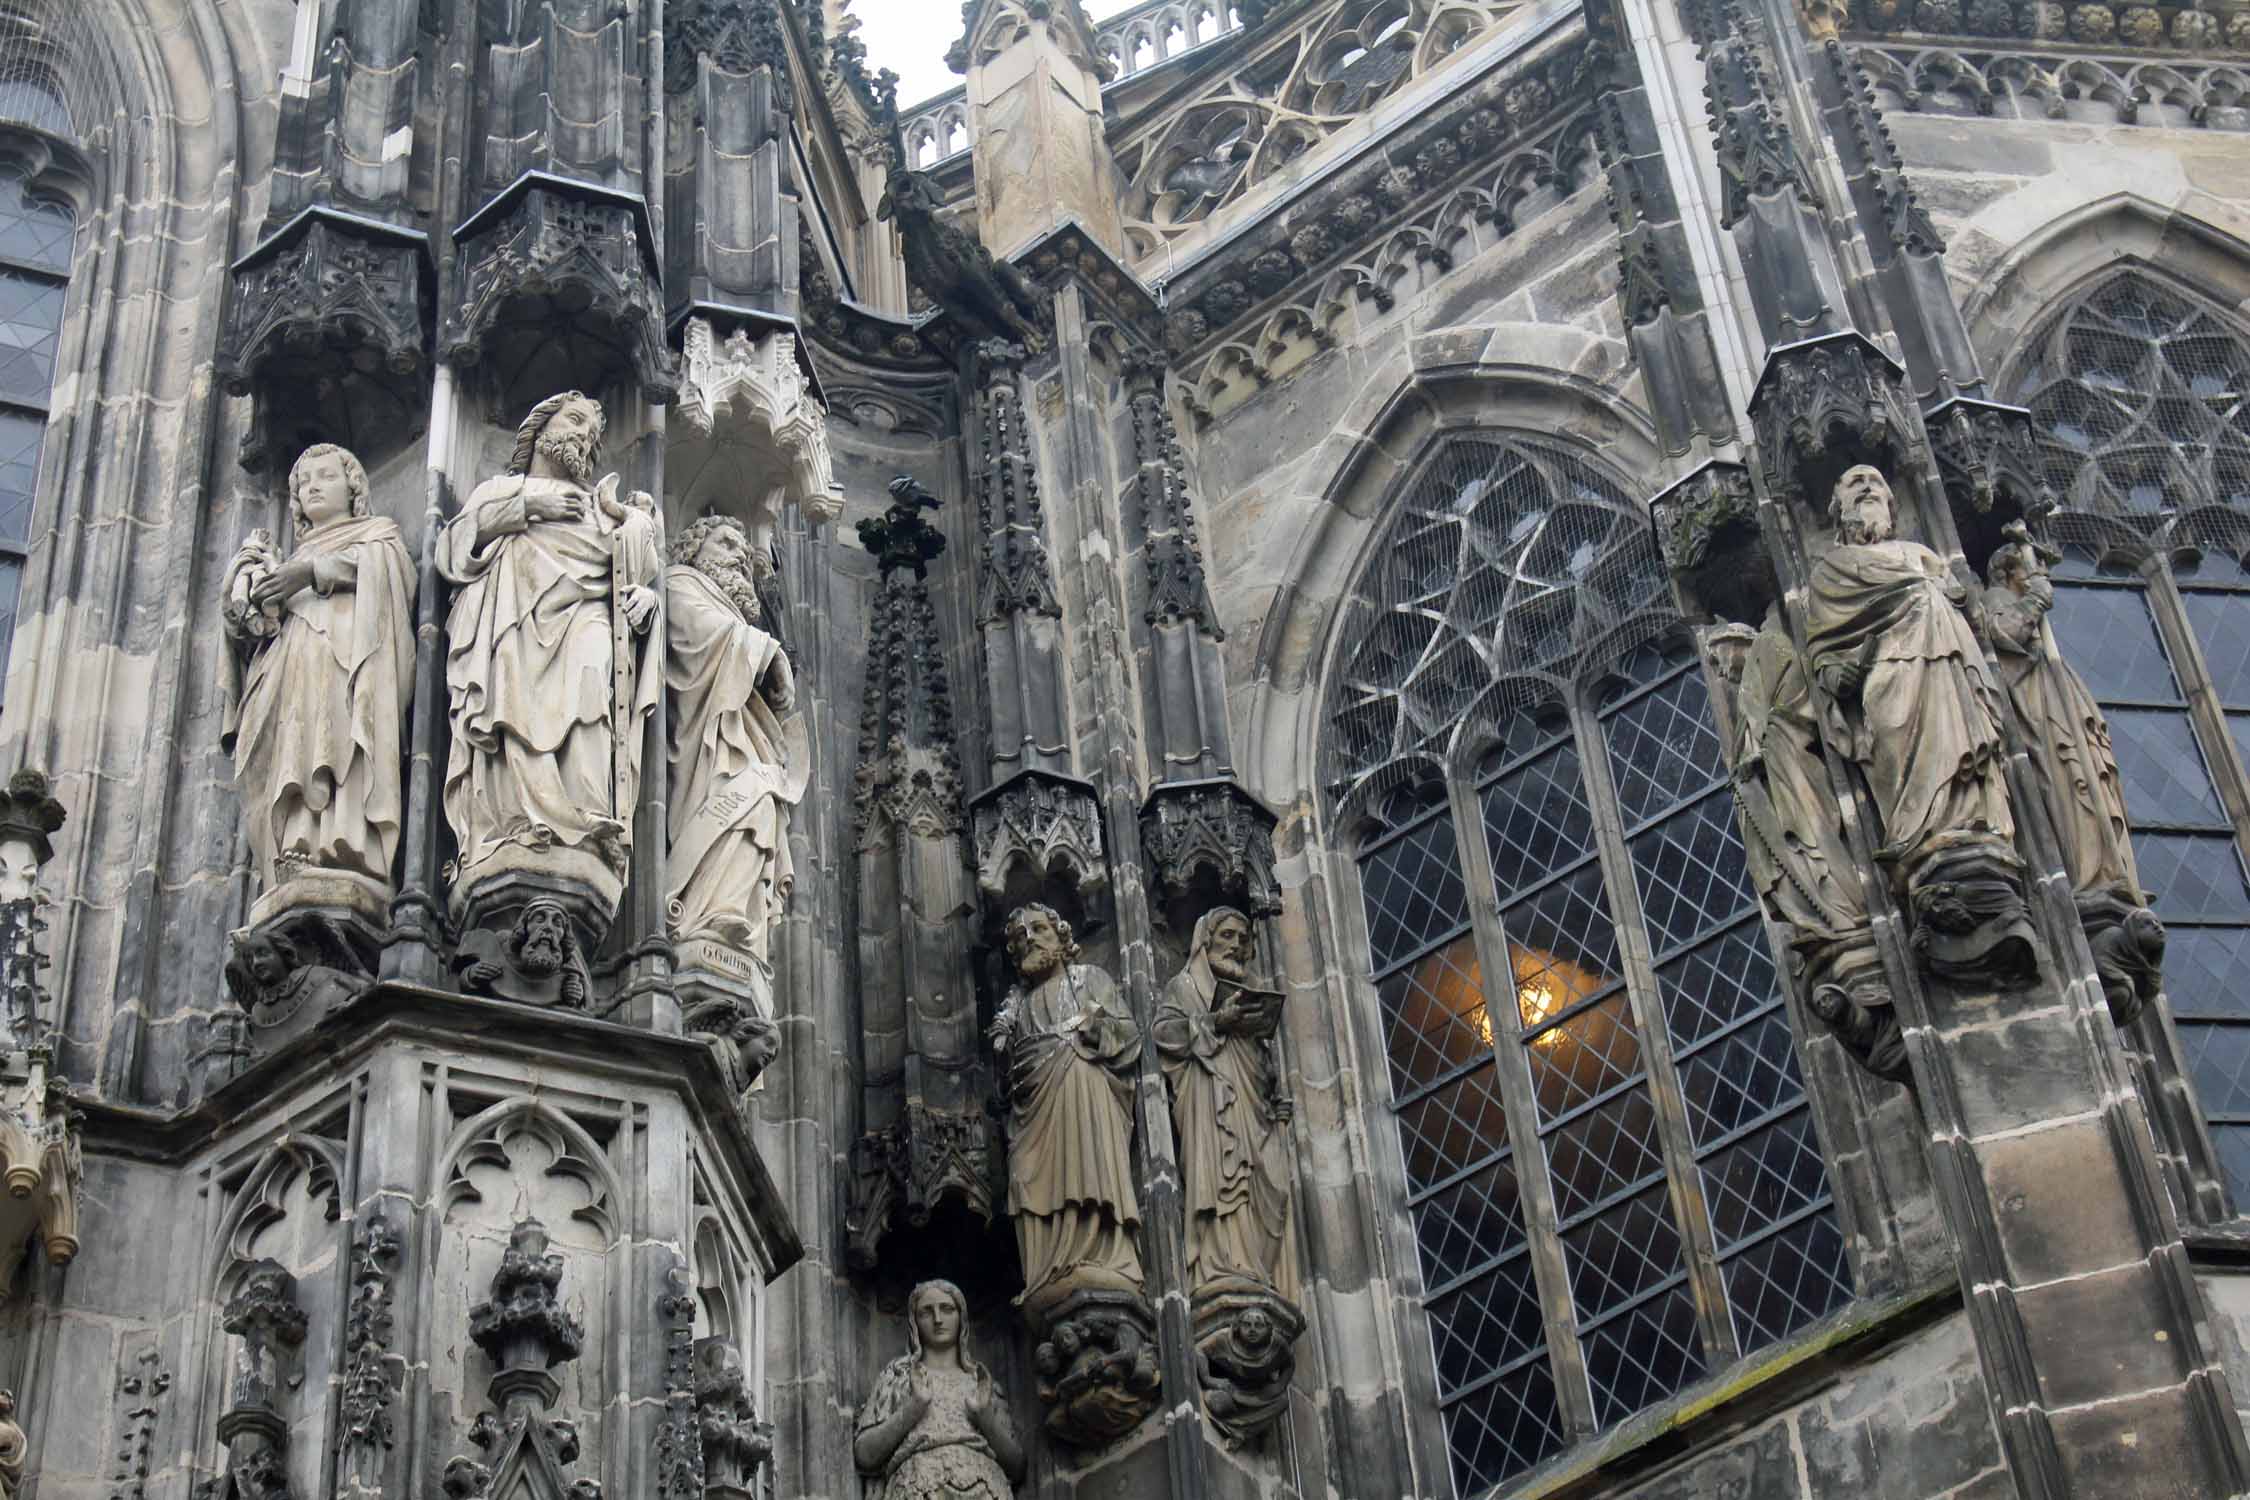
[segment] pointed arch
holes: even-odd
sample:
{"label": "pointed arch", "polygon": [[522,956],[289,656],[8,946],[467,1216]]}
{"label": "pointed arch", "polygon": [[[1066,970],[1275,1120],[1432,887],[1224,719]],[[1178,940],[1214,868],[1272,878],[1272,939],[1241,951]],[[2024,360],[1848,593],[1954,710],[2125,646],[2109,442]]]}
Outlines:
{"label": "pointed arch", "polygon": [[571,1215],[595,1228],[605,1246],[613,1247],[622,1231],[617,1209],[626,1201],[623,1185],[607,1153],[581,1125],[545,1100],[522,1094],[492,1105],[462,1123],[450,1134],[440,1151],[433,1180],[439,1184],[439,1221],[443,1221],[461,1203],[482,1201],[482,1194],[468,1174],[472,1166],[489,1165],[507,1168],[514,1164],[506,1143],[526,1134],[541,1141],[554,1155],[544,1175],[574,1179],[584,1186],[589,1200]]}

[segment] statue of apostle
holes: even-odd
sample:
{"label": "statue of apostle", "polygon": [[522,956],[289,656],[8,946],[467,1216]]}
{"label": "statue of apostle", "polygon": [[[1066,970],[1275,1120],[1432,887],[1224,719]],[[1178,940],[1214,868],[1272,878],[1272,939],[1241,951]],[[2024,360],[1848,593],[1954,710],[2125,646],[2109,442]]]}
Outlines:
{"label": "statue of apostle", "polygon": [[1017,908],[1006,920],[1007,951],[1021,981],[1008,992],[992,1029],[992,1044],[1004,1060],[1010,1104],[1008,1208],[1016,1227],[1026,1289],[1018,1301],[1036,1316],[1074,1292],[1091,1289],[1140,1294],[1144,1276],[1133,1237],[1139,1221],[1131,1164],[1131,1093],[1142,1040],[1113,979],[1098,967],[1070,962],[1078,954],[1068,923],[1049,907],[1036,903]]}
{"label": "statue of apostle", "polygon": [[229,660],[246,668],[228,705],[221,742],[233,755],[251,852],[265,889],[252,920],[299,902],[354,907],[377,919],[387,914],[402,819],[402,738],[413,686],[415,568],[395,522],[367,513],[368,479],[358,459],[342,447],[324,443],[307,449],[290,469],[289,496],[296,546],[285,561],[276,556],[269,532],[256,531],[235,556],[222,583],[224,623],[242,654]]}
{"label": "statue of apostle", "polygon": [[697,946],[711,943],[746,961],[764,1014],[771,1016],[769,937],[788,895],[793,875],[787,841],[788,810],[802,790],[790,781],[781,716],[791,710],[794,694],[790,665],[778,639],[762,629],[746,533],[735,519],[708,516],[689,525],[671,544],[665,580],[666,684],[670,692],[667,918],[685,967],[698,964]]}
{"label": "statue of apostle", "polygon": [[1834,742],[1863,767],[1883,818],[1886,842],[1881,854],[1913,867],[1940,835],[1972,831],[2005,841],[2015,832],[2005,783],[2000,694],[1985,664],[1983,652],[1960,608],[1967,594],[1931,549],[1895,536],[1891,489],[1879,470],[1862,464],[1846,471],[1835,485],[1829,509],[1838,537],[1812,568],[1806,614],[1808,650],[1816,680],[1840,709],[1856,704],[1833,728]]}
{"label": "statue of apostle", "polygon": [[1270,1041],[1279,1025],[1281,994],[1253,987],[1247,977],[1253,931],[1245,914],[1222,906],[1202,916],[1193,930],[1188,964],[1167,985],[1152,1031],[1170,1087],[1187,1211],[1187,1251],[1190,1288],[1197,1294],[1224,1282],[1254,1283],[1294,1303],[1299,1296],[1286,1128],[1293,1108],[1279,1088]]}
{"label": "statue of apostle", "polygon": [[462,906],[482,878],[522,869],[569,878],[592,892],[612,914],[622,889],[638,782],[642,726],[662,686],[653,633],[663,552],[660,524],[645,496],[620,501],[615,475],[594,482],[605,418],[599,403],[573,390],[540,402],[522,422],[506,474],[479,485],[439,537],[438,569],[457,589],[448,620],[447,680],[452,737],[444,788],[445,813],[459,844],[454,900]]}

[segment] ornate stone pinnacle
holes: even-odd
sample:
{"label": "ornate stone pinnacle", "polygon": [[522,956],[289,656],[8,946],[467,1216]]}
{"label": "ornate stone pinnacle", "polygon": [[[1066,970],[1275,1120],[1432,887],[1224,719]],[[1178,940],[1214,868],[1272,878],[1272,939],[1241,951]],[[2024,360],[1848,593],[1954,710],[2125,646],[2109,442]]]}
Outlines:
{"label": "ornate stone pinnacle", "polygon": [[513,1226],[508,1247],[491,1283],[492,1297],[470,1308],[470,1332],[473,1341],[501,1368],[496,1385],[514,1371],[543,1371],[578,1357],[584,1333],[579,1319],[561,1306],[557,1293],[564,1267],[563,1256],[549,1248],[550,1240],[541,1221],[527,1217]]}
{"label": "ornate stone pinnacle", "polygon": [[921,517],[920,511],[939,509],[941,502],[910,476],[894,477],[888,489],[894,498],[881,519],[862,519],[856,526],[861,545],[876,556],[880,572],[884,578],[903,568],[912,568],[917,579],[925,578],[928,563],[942,554],[946,543],[942,534]]}

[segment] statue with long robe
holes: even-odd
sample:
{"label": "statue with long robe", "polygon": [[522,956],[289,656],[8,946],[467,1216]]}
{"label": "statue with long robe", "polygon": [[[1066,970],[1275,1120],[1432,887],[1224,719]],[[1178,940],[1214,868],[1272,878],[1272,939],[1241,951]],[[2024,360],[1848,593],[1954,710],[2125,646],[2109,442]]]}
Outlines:
{"label": "statue with long robe", "polygon": [[1068,923],[1050,908],[1036,903],[1017,908],[1006,923],[1007,948],[1019,976],[996,1017],[991,1038],[1006,1067],[1009,1102],[1008,1209],[1015,1223],[1026,1289],[1018,1300],[1036,1313],[1077,1291],[1092,1289],[1140,1294],[1144,1276],[1134,1240],[1139,1221],[1131,1161],[1133,1075],[1143,1042],[1114,980],[1098,967],[1070,962],[1077,952]]}
{"label": "statue with long robe", "polygon": [[1879,470],[1863,464],[1846,471],[1836,484],[1830,507],[1838,538],[1814,565],[1809,583],[1805,625],[1814,674],[1837,710],[1830,727],[1835,743],[1863,768],[1883,819],[1886,842],[1880,853],[1913,867],[1943,834],[1973,832],[2005,841],[2015,832],[2005,783],[2000,694],[1961,607],[1967,594],[1933,550],[1894,535],[1891,489]]}
{"label": "statue with long robe", "polygon": [[288,478],[295,547],[285,561],[277,556],[269,532],[257,531],[236,554],[222,582],[224,624],[243,654],[229,660],[245,667],[230,696],[221,744],[233,753],[251,854],[265,891],[253,920],[290,905],[298,892],[315,903],[352,905],[379,919],[387,913],[402,822],[402,742],[413,686],[415,568],[396,522],[367,512],[368,478],[358,459],[343,447],[323,443],[301,453]]}
{"label": "statue with long robe", "polygon": [[1242,912],[1222,906],[1201,917],[1192,933],[1189,963],[1168,983],[1152,1030],[1170,1088],[1185,1202],[1189,1285],[1193,1294],[1227,1283],[1262,1286],[1295,1303],[1299,1297],[1287,1131],[1293,1108],[1280,1088],[1270,1042],[1279,1024],[1281,995],[1248,984],[1251,924]]}
{"label": "statue with long robe", "polygon": [[522,423],[506,474],[479,485],[438,538],[438,571],[457,588],[449,616],[446,672],[452,734],[442,800],[460,849],[453,889],[459,906],[487,875],[530,870],[573,878],[614,913],[629,853],[643,727],[661,688],[660,640],[653,634],[663,556],[661,525],[645,497],[619,499],[615,476],[593,481],[605,416],[597,401],[568,391],[538,404]]}
{"label": "statue with long robe", "polygon": [[693,523],[674,540],[665,577],[666,683],[670,692],[667,921],[685,965],[697,964],[703,946],[742,961],[766,1014],[770,1015],[770,934],[791,890],[792,870],[787,842],[788,810],[801,793],[802,778],[792,782],[781,716],[793,706],[791,667],[778,639],[758,627],[761,616],[745,531],[732,519],[709,517]]}

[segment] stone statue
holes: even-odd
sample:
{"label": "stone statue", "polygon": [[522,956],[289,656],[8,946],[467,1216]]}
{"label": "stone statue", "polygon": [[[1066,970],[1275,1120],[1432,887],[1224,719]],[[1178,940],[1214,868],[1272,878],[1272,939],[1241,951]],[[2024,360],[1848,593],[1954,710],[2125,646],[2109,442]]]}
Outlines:
{"label": "stone statue", "polygon": [[1021,981],[1006,994],[991,1036],[1007,1070],[1010,1123],[1008,1209],[1015,1222],[1026,1287],[1018,1301],[1036,1316],[1077,1292],[1097,1289],[1139,1296],[1144,1277],[1134,1240],[1139,1221],[1131,1164],[1131,1083],[1142,1040],[1112,977],[1096,967],[1071,962],[1077,953],[1069,924],[1048,906],[1034,903],[1017,908],[1006,920],[1007,950]]}
{"label": "stone statue", "polygon": [[460,845],[454,880],[455,911],[467,910],[482,884],[501,877],[529,873],[533,883],[568,890],[606,927],[622,891],[638,785],[643,720],[653,710],[661,682],[654,634],[663,554],[661,526],[646,495],[619,499],[615,475],[594,481],[605,418],[598,402],[573,390],[538,403],[521,424],[506,474],[479,485],[438,538],[438,571],[458,588],[450,610],[447,673],[452,739],[444,786],[444,811]]}
{"label": "stone statue", "polygon": [[1249,918],[1233,908],[1219,907],[1202,916],[1193,930],[1188,963],[1166,988],[1152,1031],[1170,1087],[1185,1201],[1189,1285],[1194,1293],[1228,1282],[1263,1287],[1294,1303],[1301,1296],[1291,1210],[1291,1176],[1286,1129],[1294,1107],[1280,1089],[1271,1043],[1280,1019],[1282,994],[1254,987],[1247,976],[1253,934]]}
{"label": "stone statue", "polygon": [[666,684],[670,692],[667,915],[682,969],[706,969],[743,978],[763,1015],[772,1016],[770,935],[789,894],[793,873],[787,841],[788,809],[801,795],[804,765],[792,781],[782,718],[793,706],[794,690],[790,664],[777,638],[758,627],[761,616],[745,531],[731,518],[707,517],[690,525],[672,542],[665,580]]}
{"label": "stone statue", "polygon": [[1912,863],[1939,835],[1974,828],[2006,839],[2015,832],[2003,774],[2000,695],[1985,666],[1983,652],[1960,609],[1967,595],[1934,551],[1895,535],[1891,488],[1878,469],[1860,464],[1839,478],[1829,507],[1838,538],[1812,569],[1807,607],[1808,647],[1820,685],[1839,706],[1856,705],[1837,727],[1836,739],[1865,770],[1885,824],[1884,856]]}
{"label": "stone statue", "polygon": [[12,1390],[0,1389],[0,1500],[14,1500],[21,1490],[28,1448],[27,1435],[14,1419],[16,1403]]}
{"label": "stone statue", "polygon": [[2024,523],[2015,522],[1988,563],[1985,602],[2004,682],[2033,764],[2049,788],[2064,862],[2113,1016],[2121,1026],[2135,1018],[2160,987],[2165,934],[2138,879],[2121,779],[2105,716],[2086,685],[2061,654],[2047,619],[2056,598],[2048,569],[2060,554],[2033,541]]}
{"label": "stone statue", "polygon": [[591,988],[586,962],[574,927],[561,903],[536,897],[519,909],[513,927],[505,934],[479,928],[462,935],[454,964],[467,991],[538,1005],[582,1010]]}
{"label": "stone statue", "polygon": [[265,891],[250,915],[253,926],[287,906],[343,907],[376,921],[387,920],[394,860],[402,825],[402,739],[413,688],[415,567],[396,522],[367,513],[368,481],[360,461],[343,447],[323,444],[306,449],[289,472],[289,494],[296,549],[282,561],[267,531],[255,531],[236,553],[221,585],[225,626],[240,651],[222,731],[222,747],[232,751],[251,853]]}
{"label": "stone statue", "polygon": [[874,1481],[868,1500],[1010,1500],[1025,1471],[1025,1459],[1004,1400],[987,1368],[970,1357],[966,1345],[967,1302],[957,1286],[935,1279],[915,1286],[908,1301],[910,1352],[887,1364],[858,1414],[853,1453],[860,1472]]}
{"label": "stone statue", "polygon": [[223,972],[229,995],[247,1016],[262,1051],[269,1051],[315,1026],[325,1016],[362,992],[370,982],[353,955],[335,941],[334,929],[320,923],[295,924],[285,920],[260,928],[242,928],[230,934],[229,956]]}
{"label": "stone statue", "polygon": [[2011,848],[2014,827],[2005,778],[2001,695],[1986,666],[1983,651],[1960,609],[1967,593],[1932,550],[1895,536],[1891,489],[1879,470],[1863,464],[1846,470],[1835,486],[1829,510],[1838,535],[1811,570],[1806,608],[1807,645],[1816,683],[1828,695],[1827,734],[1862,769],[1881,815],[1886,840],[1877,857],[1894,866],[1916,917],[1913,942],[1933,973],[1955,979],[2019,981],[2031,973],[2037,955],[2022,892],[2021,863]]}
{"label": "stone statue", "polygon": [[1757,631],[1736,624],[1706,634],[1705,644],[1731,692],[1730,762],[1748,869],[1765,911],[1788,931],[1791,966],[1803,981],[1807,1004],[1868,1071],[1902,1084],[1910,1078],[1904,1039],[1874,943],[1866,905],[1821,752],[1820,724],[1803,664],[1776,602]]}

